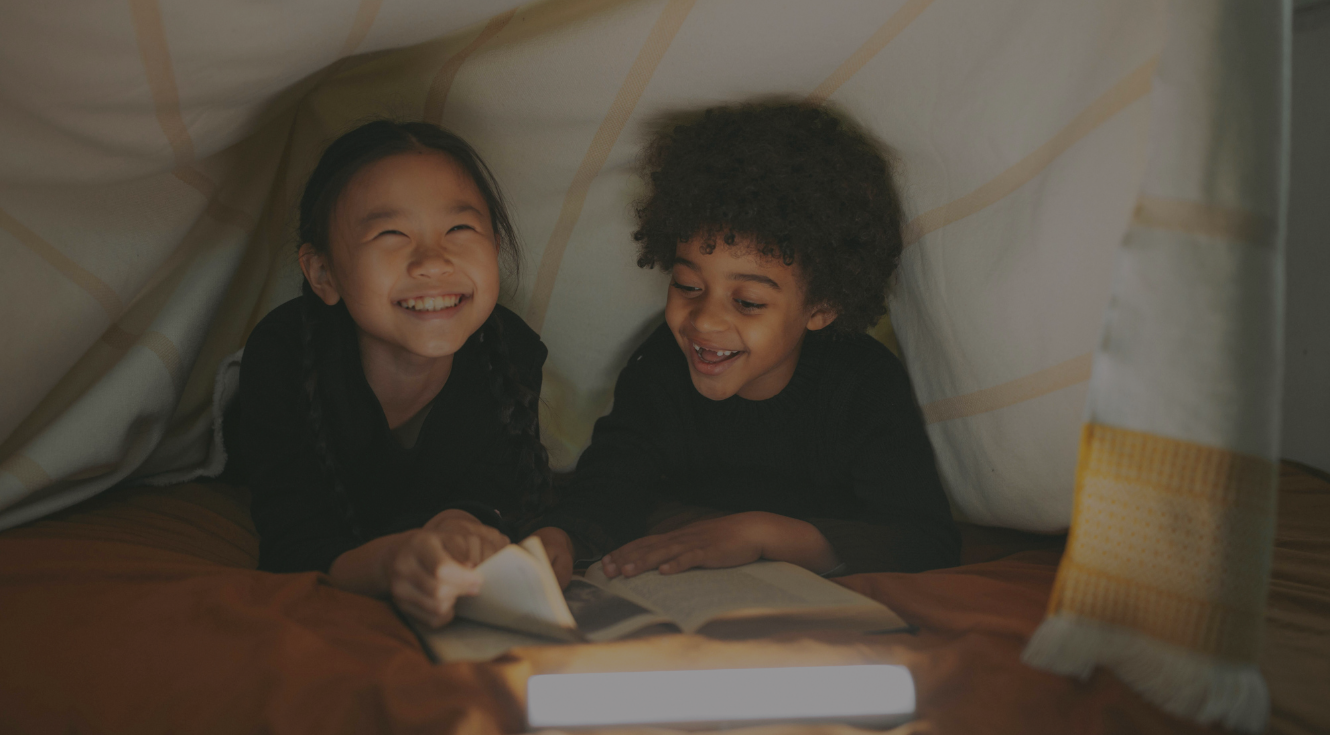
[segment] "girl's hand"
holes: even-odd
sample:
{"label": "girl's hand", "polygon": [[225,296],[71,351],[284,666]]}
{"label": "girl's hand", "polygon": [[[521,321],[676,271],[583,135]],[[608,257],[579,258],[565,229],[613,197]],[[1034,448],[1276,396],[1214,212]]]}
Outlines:
{"label": "girl's hand", "polygon": [[696,567],[719,568],[738,566],[764,558],[791,562],[820,573],[836,567],[838,560],[830,545],[816,528],[805,521],[765,512],[746,512],[695,522],[673,531],[636,540],[605,556],[602,561],[602,568],[607,577],[630,577],[656,568],[663,574],[672,574]]}
{"label": "girl's hand", "polygon": [[390,597],[403,613],[431,628],[441,627],[453,619],[458,596],[478,594],[483,580],[482,574],[459,563],[446,551],[443,536],[426,528],[408,532],[400,541],[388,562],[386,573]]}
{"label": "girl's hand", "polygon": [[499,531],[482,523],[468,512],[456,509],[450,509],[441,512],[430,520],[422,529],[434,533],[439,537],[445,549],[452,559],[468,567],[474,567],[510,543],[509,539]]}
{"label": "girl's hand", "polygon": [[543,545],[557,579],[561,588],[566,587],[571,580],[575,552],[571,539],[567,533],[558,527],[543,527],[530,534],[540,539]]}

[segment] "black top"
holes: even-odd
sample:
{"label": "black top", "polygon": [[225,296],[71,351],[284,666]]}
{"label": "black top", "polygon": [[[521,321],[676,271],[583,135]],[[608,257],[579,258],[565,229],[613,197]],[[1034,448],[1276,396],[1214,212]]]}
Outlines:
{"label": "black top", "polygon": [[[276,308],[256,326],[246,344],[241,367],[239,393],[223,423],[230,464],[226,474],[248,482],[252,493],[251,513],[260,537],[260,568],[271,571],[327,570],[338,555],[373,538],[419,527],[445,508],[461,508],[510,535],[520,510],[521,484],[516,470],[516,449],[501,430],[496,399],[492,396],[485,349],[478,332],[457,351],[448,380],[433,401],[412,447],[408,448],[390,431],[385,415],[364,374],[354,325],[342,304],[331,308],[315,341],[320,390],[329,448],[352,502],[363,535],[357,539],[343,517],[314,446],[306,407],[302,369],[302,307],[299,297]],[[519,376],[538,394],[546,349],[538,337],[515,313],[496,305],[507,349]]]}
{"label": "black top", "polygon": [[613,410],[596,423],[591,444],[582,456],[567,495],[550,517],[580,518],[598,531],[602,553],[645,534],[648,515],[664,501],[731,511],[765,511],[805,520],[816,526],[833,546],[847,573],[878,571],[917,571],[959,564],[959,537],[935,467],[933,454],[905,368],[887,348],[864,334],[837,337],[818,332],[807,333],[793,378],[776,397],[754,402],[735,396],[718,402],[706,398],[693,387],[684,355],[666,325],[662,325],[635,352],[616,383]]}

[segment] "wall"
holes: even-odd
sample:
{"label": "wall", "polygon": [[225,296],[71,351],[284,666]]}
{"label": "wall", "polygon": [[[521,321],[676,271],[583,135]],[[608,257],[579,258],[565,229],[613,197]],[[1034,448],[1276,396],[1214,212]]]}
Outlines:
{"label": "wall", "polygon": [[1300,3],[1294,17],[1291,161],[1287,269],[1286,362],[1283,427],[1283,456],[1330,471],[1330,3]]}

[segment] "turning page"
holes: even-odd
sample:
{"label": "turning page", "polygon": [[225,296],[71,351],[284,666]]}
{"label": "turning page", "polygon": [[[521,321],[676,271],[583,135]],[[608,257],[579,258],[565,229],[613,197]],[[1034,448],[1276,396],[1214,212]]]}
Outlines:
{"label": "turning page", "polygon": [[530,537],[518,545],[508,545],[475,568],[485,577],[480,593],[473,597],[459,597],[456,604],[456,617],[560,640],[580,640],[576,622],[569,610],[540,541],[537,537]]}

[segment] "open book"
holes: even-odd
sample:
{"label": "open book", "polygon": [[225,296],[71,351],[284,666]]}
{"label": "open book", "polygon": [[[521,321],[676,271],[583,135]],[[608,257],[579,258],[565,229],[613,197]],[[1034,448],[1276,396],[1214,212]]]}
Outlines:
{"label": "open book", "polygon": [[518,646],[567,642],[616,640],[639,634],[680,631],[724,638],[758,637],[795,629],[846,629],[867,632],[899,632],[910,627],[886,606],[790,563],[763,561],[729,569],[695,569],[671,575],[648,572],[629,578],[606,579],[598,562],[587,571],[585,578],[576,578],[561,592],[539,539],[533,537],[503,549],[477,567],[485,579],[478,596],[458,599],[456,621],[436,631],[417,626],[422,641],[440,661],[488,660]]}

